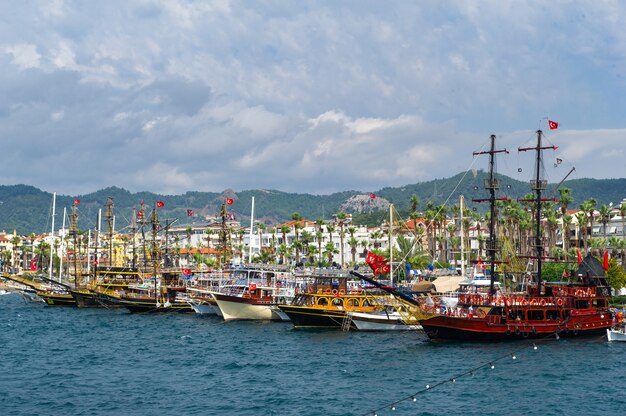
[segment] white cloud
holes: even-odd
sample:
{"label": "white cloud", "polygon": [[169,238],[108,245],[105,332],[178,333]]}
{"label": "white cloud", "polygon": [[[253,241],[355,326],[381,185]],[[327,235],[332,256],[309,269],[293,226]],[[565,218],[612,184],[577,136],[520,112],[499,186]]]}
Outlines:
{"label": "white cloud", "polygon": [[[470,156],[494,132],[512,149],[533,139],[533,133],[547,114],[562,123],[563,128],[547,135],[561,146],[557,154],[565,160],[554,176],[571,164],[582,177],[626,177],[625,168],[618,162],[623,156],[626,35],[622,27],[626,6],[618,2],[597,2],[569,8],[547,0],[520,7],[502,1],[414,3],[410,2],[360,3],[358,8],[342,3],[203,1],[76,2],[59,0],[41,5],[24,2],[14,7],[16,17],[0,28],[5,53],[0,60],[3,93],[0,97],[0,135],[7,139],[0,163],[16,175],[8,179],[62,192],[91,191],[113,184],[127,189],[178,193],[193,190],[268,188],[304,192],[328,192],[347,189],[371,190],[452,175],[469,167],[482,168],[487,164]],[[18,169],[16,158],[8,155],[28,153],[34,169]],[[499,164],[508,173],[517,174],[517,157]],[[49,165],[51,158],[60,169],[49,175],[36,168]],[[79,168],[83,174],[79,181],[73,173]]]}
{"label": "white cloud", "polygon": [[37,50],[36,45],[30,44],[22,44],[24,43],[5,47],[5,52],[12,56],[12,63],[20,68],[20,69],[37,68],[40,66],[40,61],[41,57]]}

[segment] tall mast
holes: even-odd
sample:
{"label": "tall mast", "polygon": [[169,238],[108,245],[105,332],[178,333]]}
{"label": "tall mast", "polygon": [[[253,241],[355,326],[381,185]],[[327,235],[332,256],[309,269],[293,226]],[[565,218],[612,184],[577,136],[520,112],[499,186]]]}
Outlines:
{"label": "tall mast", "polygon": [[56,196],[56,192],[54,192],[53,195],[52,213],[51,228],[51,238],[50,249],[49,272],[49,277],[50,281],[52,278],[53,258],[54,238],[54,224],[55,218]]}
{"label": "tall mast", "polygon": [[462,194],[460,197],[459,220],[460,218],[460,242],[461,252],[460,256],[461,262],[461,276],[465,277],[465,270],[464,247],[464,230],[463,219],[464,201],[464,197]]}
{"label": "tall mast", "polygon": [[536,147],[526,148],[519,148],[518,151],[524,151],[533,150],[536,152],[535,175],[535,179],[530,181],[531,189],[535,190],[535,242],[537,266],[537,295],[541,297],[542,291],[541,287],[542,281],[542,262],[544,250],[541,228],[541,206],[542,202],[547,200],[541,196],[543,190],[547,189],[547,180],[543,179],[542,158],[542,151],[546,149],[556,149],[556,146],[542,146],[542,136],[543,134],[541,130],[537,130],[537,143]]}
{"label": "tall mast", "polygon": [[157,243],[157,237],[159,226],[157,215],[156,208],[153,209],[151,217],[152,231],[152,247],[151,254],[153,265],[153,272],[155,295],[155,302],[158,308],[159,307],[158,296],[158,290],[157,279],[158,271],[159,251]]}
{"label": "tall mast", "polygon": [[93,279],[95,283],[97,276],[97,270],[99,262],[98,253],[98,247],[100,243],[100,238],[101,216],[101,209],[99,209],[97,214],[96,227],[94,233],[94,270]]}
{"label": "tall mast", "polygon": [[113,246],[113,198],[108,196],[107,201],[107,209],[105,215],[107,222],[108,227],[109,253],[109,266],[112,266]]}
{"label": "tall mast", "polygon": [[78,287],[78,265],[79,249],[77,241],[77,236],[78,232],[77,225],[78,216],[76,202],[72,207],[72,212],[70,216],[70,220],[69,235],[73,238],[74,260],[74,283],[75,287]]}
{"label": "tall mast", "polygon": [[392,229],[393,219],[393,204],[390,204],[389,209],[389,250],[390,280],[390,286],[393,287],[393,244],[392,246],[393,238],[393,233]]}
{"label": "tall mast", "polygon": [[132,260],[132,265],[133,271],[136,267],[136,235],[137,229],[136,212],[134,208],[132,211],[131,227],[130,232],[131,230],[132,240],[132,251],[133,255]]}
{"label": "tall mast", "polygon": [[[252,250],[253,229],[254,219],[254,204],[255,200],[253,195],[252,197],[251,214],[250,224],[249,243],[249,258],[248,263],[252,263]],[[261,241],[259,241],[259,253],[260,255],[261,247]],[[262,237],[261,235],[260,240]]]}
{"label": "tall mast", "polygon": [[222,255],[223,253],[223,263],[226,263],[227,238],[227,231],[226,227],[227,211],[226,204],[224,203],[221,208],[220,214],[221,218],[220,241],[221,249],[222,254],[220,254],[218,258],[218,267],[221,267],[222,261]]}
{"label": "tall mast", "polygon": [[63,261],[64,253],[66,253],[66,250],[64,250],[65,230],[65,228],[66,208],[64,206],[63,210],[62,227],[62,231],[60,234],[60,261],[58,273],[58,281],[60,282],[62,281],[62,277]]}
{"label": "tall mast", "polygon": [[496,200],[507,199],[509,198],[496,198],[495,193],[500,187],[499,181],[496,176],[495,169],[495,154],[500,153],[508,153],[507,149],[499,150],[495,150],[495,142],[496,136],[492,134],[490,137],[491,143],[490,151],[476,152],[473,153],[474,156],[482,154],[489,154],[489,175],[485,182],[485,189],[489,191],[489,199],[484,199],[472,200],[475,202],[484,202],[488,201],[490,205],[490,211],[489,238],[487,250],[488,257],[490,264],[490,295],[495,294],[495,269],[497,246],[497,242],[495,230],[496,218]]}
{"label": "tall mast", "polygon": [[147,257],[148,259],[146,246],[145,229],[145,205],[143,199],[140,204],[140,209],[138,214],[139,218],[140,227],[142,236],[142,247],[144,263],[144,268],[147,268]]}

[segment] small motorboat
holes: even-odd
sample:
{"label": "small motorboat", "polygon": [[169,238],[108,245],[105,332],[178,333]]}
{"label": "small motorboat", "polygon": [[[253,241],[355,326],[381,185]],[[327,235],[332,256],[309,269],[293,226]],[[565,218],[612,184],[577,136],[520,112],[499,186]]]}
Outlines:
{"label": "small motorboat", "polygon": [[626,341],[626,327],[622,324],[620,325],[615,325],[608,329],[607,330],[607,335],[608,341]]}

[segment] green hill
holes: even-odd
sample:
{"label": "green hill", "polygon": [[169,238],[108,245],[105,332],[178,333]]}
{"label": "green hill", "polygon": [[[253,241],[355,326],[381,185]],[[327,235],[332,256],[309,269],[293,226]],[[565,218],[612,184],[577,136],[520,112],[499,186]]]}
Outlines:
{"label": "green hill", "polygon": [[[290,193],[274,190],[247,190],[239,192],[228,190],[221,192],[190,192],[180,195],[160,195],[148,192],[132,193],[119,187],[110,187],[90,194],[80,195],[57,195],[55,228],[60,229],[63,207],[67,208],[68,213],[75,199],[80,199],[78,229],[86,229],[95,227],[98,209],[105,211],[106,197],[113,197],[117,231],[130,224],[133,208],[138,210],[143,200],[148,214],[158,199],[166,204],[159,212],[160,218],[179,219],[178,224],[202,223],[202,217],[216,215],[226,197],[234,199],[234,204],[228,207],[244,225],[249,220],[252,196],[255,198],[255,219],[270,225],[289,220],[294,212],[298,212],[305,218],[312,220],[319,218],[330,219],[347,199],[364,192],[347,191],[324,195]],[[409,212],[411,195],[415,195],[420,199],[419,211],[430,201],[437,205],[445,203],[450,206],[458,203],[459,196],[463,194],[469,207],[482,211],[486,209],[485,204],[472,204],[471,199],[486,198],[484,188],[485,172],[481,170],[459,174],[451,177],[394,188],[388,187],[375,192],[378,198],[383,198],[393,203],[400,212]],[[52,204],[52,194],[27,185],[1,185],[0,190],[0,229],[12,233],[14,229],[21,235],[49,232]],[[580,179],[567,181],[561,186],[571,188],[574,201],[570,206],[575,209],[583,200],[595,198],[599,205],[611,203],[618,204],[626,197],[626,178],[618,179]],[[500,194],[513,198],[519,198],[531,191],[528,184],[508,177],[502,177]],[[354,223],[379,224],[385,216],[385,212],[355,215]],[[552,184],[546,193],[547,197],[559,197]],[[187,217],[187,209],[193,209],[195,217]]]}

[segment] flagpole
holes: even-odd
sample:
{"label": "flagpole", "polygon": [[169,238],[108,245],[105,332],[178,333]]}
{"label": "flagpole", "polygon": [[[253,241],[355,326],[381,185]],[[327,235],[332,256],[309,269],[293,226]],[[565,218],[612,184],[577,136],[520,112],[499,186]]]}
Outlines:
{"label": "flagpole", "polygon": [[59,234],[61,239],[60,246],[60,263],[58,277],[58,281],[61,282],[62,280],[63,259],[64,253],[63,247],[65,232],[65,223],[66,211],[66,207],[63,208],[62,228],[63,232]]}
{"label": "flagpole", "polygon": [[465,276],[465,272],[464,249],[464,238],[463,217],[464,201],[464,197],[462,194],[460,197],[460,227],[461,233],[460,237],[461,247],[461,276],[463,277]]}
{"label": "flagpole", "polygon": [[254,213],[254,208],[255,198],[256,197],[252,196],[251,215],[250,224],[249,245],[249,255],[248,264],[252,263],[252,243],[253,233]]}
{"label": "flagpole", "polygon": [[390,204],[389,209],[389,248],[390,256],[389,254],[390,262],[389,260],[390,268],[390,286],[393,287],[393,257],[392,236],[392,226],[393,220],[392,218],[393,204]]}
{"label": "flagpole", "polygon": [[54,192],[53,195],[52,215],[51,228],[51,243],[50,248],[49,271],[49,279],[52,280],[53,255],[54,251],[53,252],[54,244],[54,224],[55,218],[56,196],[56,192]]}

